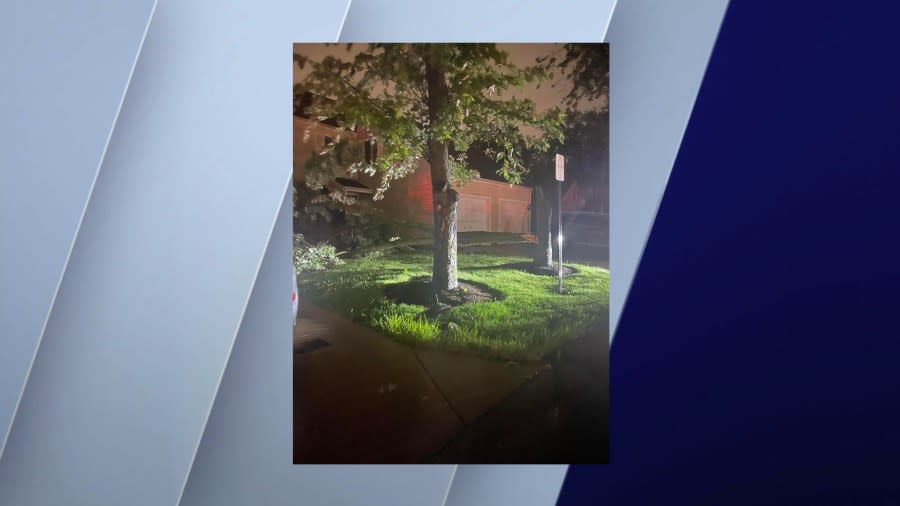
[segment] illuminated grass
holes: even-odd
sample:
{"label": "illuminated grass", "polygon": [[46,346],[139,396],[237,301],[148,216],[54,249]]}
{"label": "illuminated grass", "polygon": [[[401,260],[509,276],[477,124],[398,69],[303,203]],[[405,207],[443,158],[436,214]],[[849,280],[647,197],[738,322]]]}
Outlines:
{"label": "illuminated grass", "polygon": [[383,334],[410,345],[466,352],[503,359],[537,359],[570,339],[579,337],[592,327],[605,331],[608,318],[608,270],[585,265],[571,264],[578,272],[564,278],[566,294],[557,294],[557,278],[536,275],[503,266],[528,260],[523,258],[477,254],[459,254],[459,280],[485,285],[503,294],[501,300],[471,303],[452,308],[438,321],[424,316],[425,306],[394,303],[385,296],[384,290],[388,285],[405,282],[417,277],[430,276],[431,258],[428,254],[405,253],[370,259],[353,259],[329,271],[303,273],[300,282],[301,295],[330,310],[373,328]]}

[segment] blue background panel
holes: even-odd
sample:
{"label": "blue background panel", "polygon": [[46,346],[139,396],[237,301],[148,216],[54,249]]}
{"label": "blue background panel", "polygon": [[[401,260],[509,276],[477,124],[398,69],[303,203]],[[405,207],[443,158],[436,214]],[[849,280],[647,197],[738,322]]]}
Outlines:
{"label": "blue background panel", "polygon": [[900,505],[900,350],[897,288],[900,284],[900,239],[898,235],[900,168],[900,73],[896,66],[898,9],[891,4],[828,2],[732,2],[727,13],[679,153],[622,316],[611,352],[611,466],[571,468],[559,504],[745,504]]}

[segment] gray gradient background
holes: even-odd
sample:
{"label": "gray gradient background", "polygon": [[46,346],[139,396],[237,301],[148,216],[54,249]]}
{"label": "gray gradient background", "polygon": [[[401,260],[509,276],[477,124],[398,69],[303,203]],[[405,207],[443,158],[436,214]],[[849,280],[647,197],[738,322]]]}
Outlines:
{"label": "gray gradient background", "polygon": [[129,3],[98,0],[53,3],[13,0],[0,6],[0,182],[0,334],[3,346],[0,352],[0,455],[21,393],[100,165],[150,18],[155,0],[139,0]]}
{"label": "gray gradient background", "polygon": [[[0,430],[8,426],[39,338],[43,335],[0,461],[0,504],[72,505],[247,504],[553,504],[566,466],[291,466],[291,381],[289,280],[290,258],[290,116],[288,110],[291,76],[288,57],[291,42],[335,40],[346,14],[341,40],[550,42],[603,40],[607,26],[612,49],[612,326],[617,320],[684,130],[727,1],[661,2],[647,0],[523,2],[433,2],[355,0],[348,2],[160,0],[151,18],[152,2],[81,1],[76,8],[54,0],[4,2],[0,7],[0,64],[11,71],[0,86],[0,235],[0,281],[5,288],[0,316],[4,350],[0,365]],[[442,23],[425,26],[426,15],[436,16]],[[116,121],[118,107],[127,86],[124,105]],[[149,31],[137,56],[149,18]]]}

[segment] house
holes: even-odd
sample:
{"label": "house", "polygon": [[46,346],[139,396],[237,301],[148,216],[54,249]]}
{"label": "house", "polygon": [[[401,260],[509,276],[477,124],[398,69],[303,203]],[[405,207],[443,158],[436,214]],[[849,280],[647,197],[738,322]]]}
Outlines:
{"label": "house", "polygon": [[[531,210],[532,188],[479,178],[455,188],[461,197],[458,206],[458,231],[476,231],[526,233],[531,232]],[[432,198],[429,164],[423,159],[414,173],[393,183],[376,205],[396,220],[429,226],[433,223]],[[316,152],[343,136],[357,136],[358,134],[339,127],[334,123],[316,122],[308,118],[295,114],[293,118],[293,140],[294,148],[293,171],[295,185],[303,184],[305,178],[304,165]],[[327,187],[333,191],[340,191],[363,198],[369,197],[378,185],[378,176],[353,176],[346,174],[335,174],[335,178]],[[365,143],[366,156],[377,156],[379,146]]]}

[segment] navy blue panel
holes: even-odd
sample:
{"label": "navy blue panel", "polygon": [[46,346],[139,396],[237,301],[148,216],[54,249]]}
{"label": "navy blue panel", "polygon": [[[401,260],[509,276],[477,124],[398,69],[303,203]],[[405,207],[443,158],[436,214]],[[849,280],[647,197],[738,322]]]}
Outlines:
{"label": "navy blue panel", "polygon": [[900,67],[900,17],[890,2],[736,2],[731,3],[618,329],[611,355],[611,466],[571,467],[558,504],[668,504],[900,504]]}

